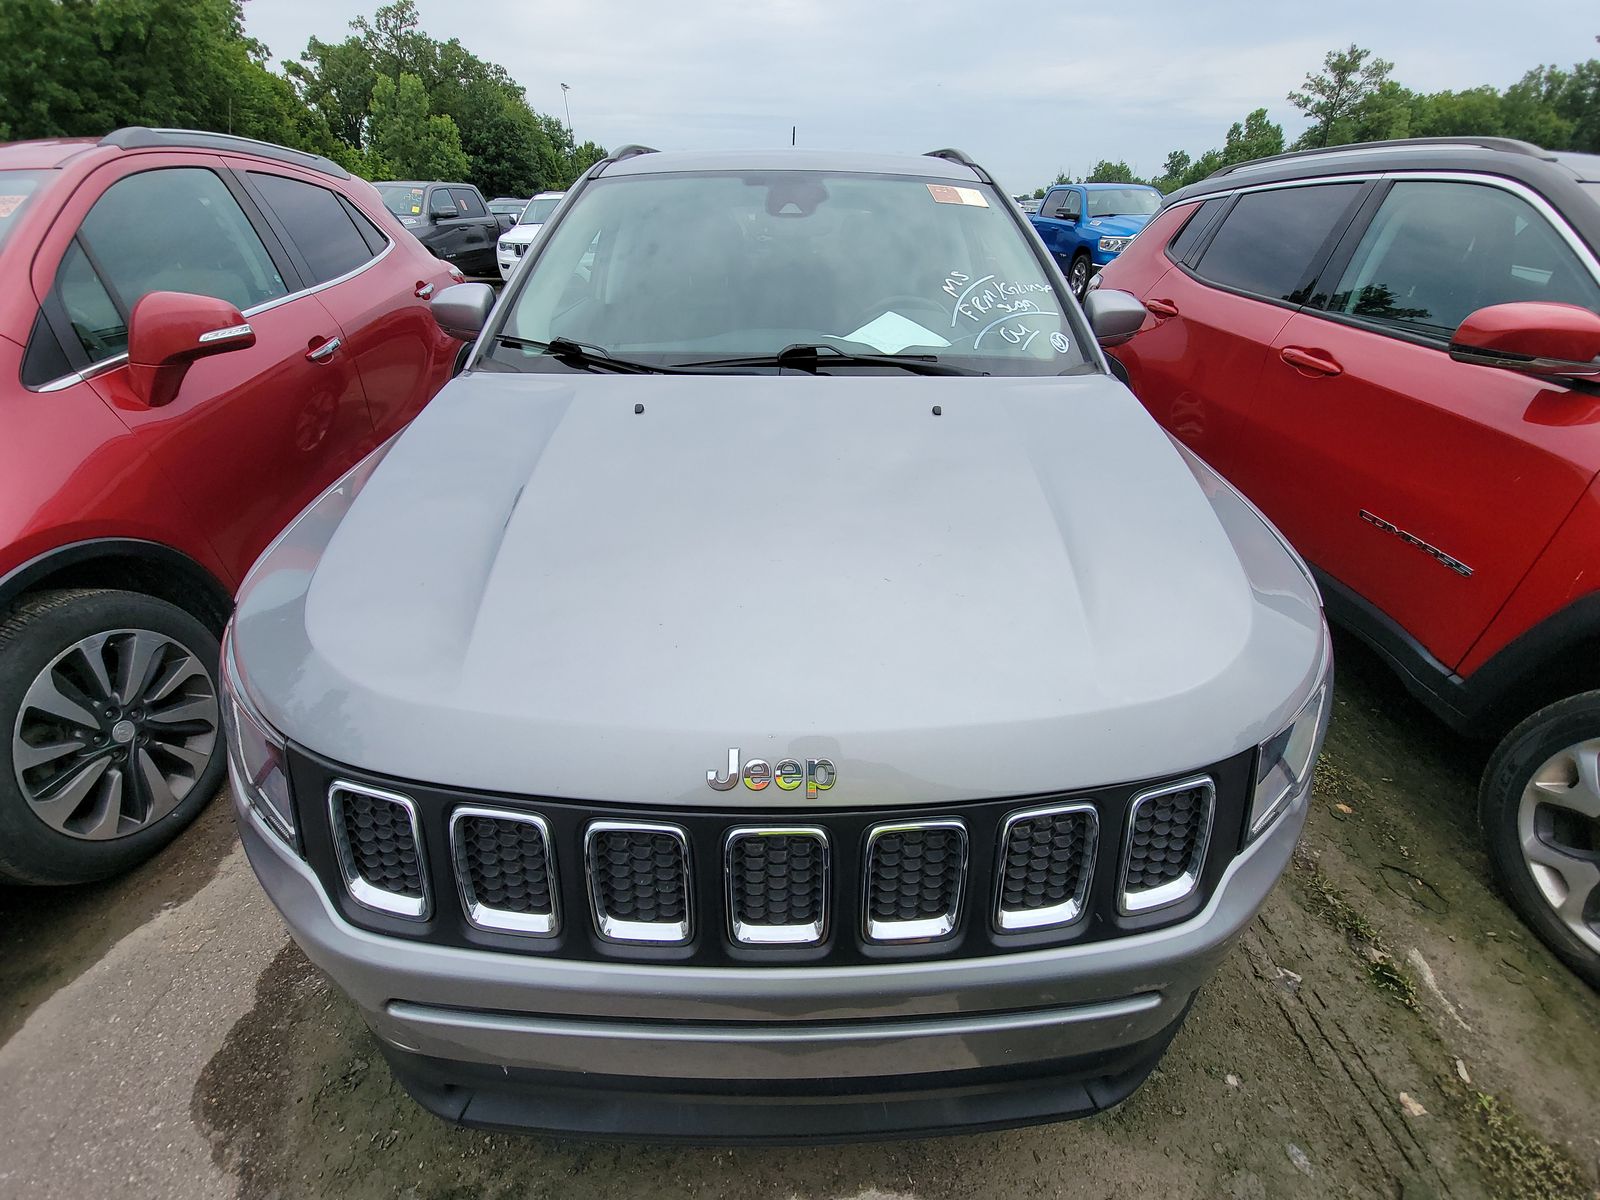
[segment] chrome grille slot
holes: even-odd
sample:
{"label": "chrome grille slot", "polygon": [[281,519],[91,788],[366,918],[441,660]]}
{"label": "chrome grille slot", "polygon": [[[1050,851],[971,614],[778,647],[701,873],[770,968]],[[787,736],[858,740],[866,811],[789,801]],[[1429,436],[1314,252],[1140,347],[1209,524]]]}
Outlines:
{"label": "chrome grille slot", "polygon": [[427,918],[430,908],[426,869],[422,854],[416,806],[408,796],[342,781],[333,783],[328,792],[333,837],[341,871],[347,891],[358,903],[382,913],[416,919]]}
{"label": "chrome grille slot", "polygon": [[452,813],[449,829],[457,883],[467,920],[480,929],[537,936],[552,936],[558,929],[555,872],[547,823],[538,815],[510,810],[480,807],[459,807]]}
{"label": "chrome grille slot", "polygon": [[1139,913],[1171,904],[1188,897],[1199,885],[1215,809],[1215,787],[1210,777],[1196,777],[1139,793],[1130,803],[1118,903],[1125,914]]}
{"label": "chrome grille slot", "polygon": [[1085,911],[1098,841],[1098,815],[1094,805],[1083,802],[1031,809],[1008,815],[1001,830],[996,928],[1007,932],[1067,925],[1079,919]]}
{"label": "chrome grille slot", "polygon": [[608,941],[659,944],[680,944],[689,941],[692,931],[689,885],[689,847],[686,832],[677,826],[618,821],[603,821],[590,823],[585,834],[585,863],[596,930]]}
{"label": "chrome grille slot", "polygon": [[724,858],[730,936],[735,943],[757,946],[818,944],[826,937],[829,869],[829,850],[826,832],[819,828],[744,828],[731,829],[726,837]]}
{"label": "chrome grille slot", "polygon": [[864,931],[868,940],[880,942],[909,942],[933,940],[952,934],[958,924],[966,868],[967,844],[966,828],[960,820],[948,819],[876,825],[867,832]]}

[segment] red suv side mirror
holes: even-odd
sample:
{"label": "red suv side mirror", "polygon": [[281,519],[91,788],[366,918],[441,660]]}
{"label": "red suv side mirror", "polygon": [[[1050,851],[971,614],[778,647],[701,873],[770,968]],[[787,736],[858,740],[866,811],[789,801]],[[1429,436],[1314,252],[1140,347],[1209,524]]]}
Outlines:
{"label": "red suv side mirror", "polygon": [[1561,303],[1531,301],[1494,305],[1474,311],[1462,322],[1451,341],[1450,356],[1457,361],[1518,371],[1548,378],[1600,377],[1600,315],[1583,307]]}
{"label": "red suv side mirror", "polygon": [[175,396],[190,364],[197,359],[254,345],[255,334],[238,309],[230,303],[215,298],[176,292],[152,292],[139,299],[130,314],[128,335],[129,379],[136,394],[153,408],[169,403]]}

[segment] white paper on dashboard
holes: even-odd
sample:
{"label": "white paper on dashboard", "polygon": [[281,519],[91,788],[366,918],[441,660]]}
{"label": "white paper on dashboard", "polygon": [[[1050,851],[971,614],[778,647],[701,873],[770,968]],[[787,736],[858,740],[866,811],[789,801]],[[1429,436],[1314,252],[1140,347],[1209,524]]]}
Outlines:
{"label": "white paper on dashboard", "polygon": [[864,343],[883,353],[891,354],[898,353],[911,346],[929,346],[942,347],[950,345],[949,341],[938,334],[893,311],[887,312],[851,333],[842,336],[844,340]]}

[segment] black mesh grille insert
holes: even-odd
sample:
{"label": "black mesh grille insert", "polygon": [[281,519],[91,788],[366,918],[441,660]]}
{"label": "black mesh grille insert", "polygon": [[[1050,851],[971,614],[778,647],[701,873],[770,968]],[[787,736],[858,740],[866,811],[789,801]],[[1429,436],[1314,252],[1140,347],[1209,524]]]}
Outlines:
{"label": "black mesh grille insert", "polygon": [[621,921],[670,924],[686,920],[686,866],[683,844],[671,833],[643,830],[602,830],[594,832],[590,852],[594,883],[601,914]]}
{"label": "black mesh grille insert", "polygon": [[550,914],[553,910],[546,842],[540,828],[532,822],[474,814],[461,817],[457,831],[458,866],[476,903],[501,912],[521,914]]}
{"label": "black mesh grille insert", "polygon": [[1092,865],[1096,827],[1095,815],[1088,810],[1030,815],[1015,821],[1010,827],[1005,846],[1000,885],[1001,911],[1024,913],[1059,908],[1074,902],[1082,903]]}
{"label": "black mesh grille insert", "polygon": [[888,923],[930,920],[953,915],[958,900],[965,855],[965,831],[952,827],[896,829],[876,836],[871,845],[868,867],[867,901],[870,921]]}
{"label": "black mesh grille insert", "polygon": [[355,873],[374,888],[407,898],[420,898],[423,894],[416,842],[407,808],[399,802],[359,792],[340,790],[339,797],[344,835]]}
{"label": "black mesh grille insert", "polygon": [[1182,790],[1165,793],[1139,801],[1130,832],[1125,889],[1131,895],[1157,888],[1181,878],[1199,866],[1197,859],[1207,827],[1211,794],[1210,785],[1197,785]]}
{"label": "black mesh grille insert", "polygon": [[735,837],[729,851],[729,884],[734,920],[744,925],[766,927],[806,926],[821,922],[825,901],[825,847],[819,835],[807,833],[746,834]]}

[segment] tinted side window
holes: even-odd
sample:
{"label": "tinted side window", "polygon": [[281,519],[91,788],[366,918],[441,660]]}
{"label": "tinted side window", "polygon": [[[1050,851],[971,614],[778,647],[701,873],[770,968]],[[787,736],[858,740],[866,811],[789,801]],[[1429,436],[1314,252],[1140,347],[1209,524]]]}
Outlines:
{"label": "tinted side window", "polygon": [[459,211],[448,188],[436,188],[430,193],[428,202],[430,214],[443,217],[452,218],[458,215]]}
{"label": "tinted side window", "polygon": [[1208,281],[1258,295],[1297,303],[1302,301],[1299,292],[1318,252],[1333,232],[1342,229],[1344,216],[1364,185],[1353,183],[1280,188],[1242,195],[1226,217],[1196,267],[1196,272]]}
{"label": "tinted side window", "polygon": [[340,202],[360,233],[373,255],[380,253],[388,243],[388,238],[372,221],[346,198],[341,196]]}
{"label": "tinted side window", "polygon": [[1167,256],[1177,262],[1184,261],[1206,232],[1226,202],[1227,197],[1215,197],[1194,206],[1185,222],[1167,247]]}
{"label": "tinted side window", "polygon": [[287,294],[288,289],[253,226],[218,176],[204,168],[166,168],[126,177],[109,187],[86,217],[78,233],[122,312],[130,312],[140,297],[152,291],[188,292],[223,299],[243,310]]}
{"label": "tinted side window", "polygon": [[55,289],[75,333],[92,364],[127,351],[127,332],[124,311],[118,307],[75,240],[69,247],[58,270]]}
{"label": "tinted side window", "polygon": [[487,211],[477,194],[469,189],[452,188],[451,192],[462,215],[472,217],[480,217],[488,215]]}
{"label": "tinted side window", "polygon": [[1048,195],[1041,208],[1039,215],[1048,218],[1060,218],[1069,192],[1054,192]]}
{"label": "tinted side window", "polygon": [[325,282],[354,270],[373,257],[365,241],[335,193],[325,188],[279,175],[251,172],[249,176],[268,204],[276,213],[305,258],[316,283]]}
{"label": "tinted side window", "polygon": [[1081,214],[1082,200],[1080,193],[1071,191],[1066,194],[1062,215],[1063,219],[1070,220],[1077,220]]}
{"label": "tinted side window", "polygon": [[1600,311],[1600,288],[1578,258],[1540,213],[1518,196],[1494,186],[1465,183],[1420,181],[1395,183],[1366,230],[1329,303],[1330,310],[1407,327],[1429,336],[1448,336],[1473,310],[1494,304],[1532,300],[1564,302]]}
{"label": "tinted side window", "polygon": [[73,367],[43,311],[36,316],[27,344],[20,375],[22,383],[28,387],[35,388],[72,373]]}

